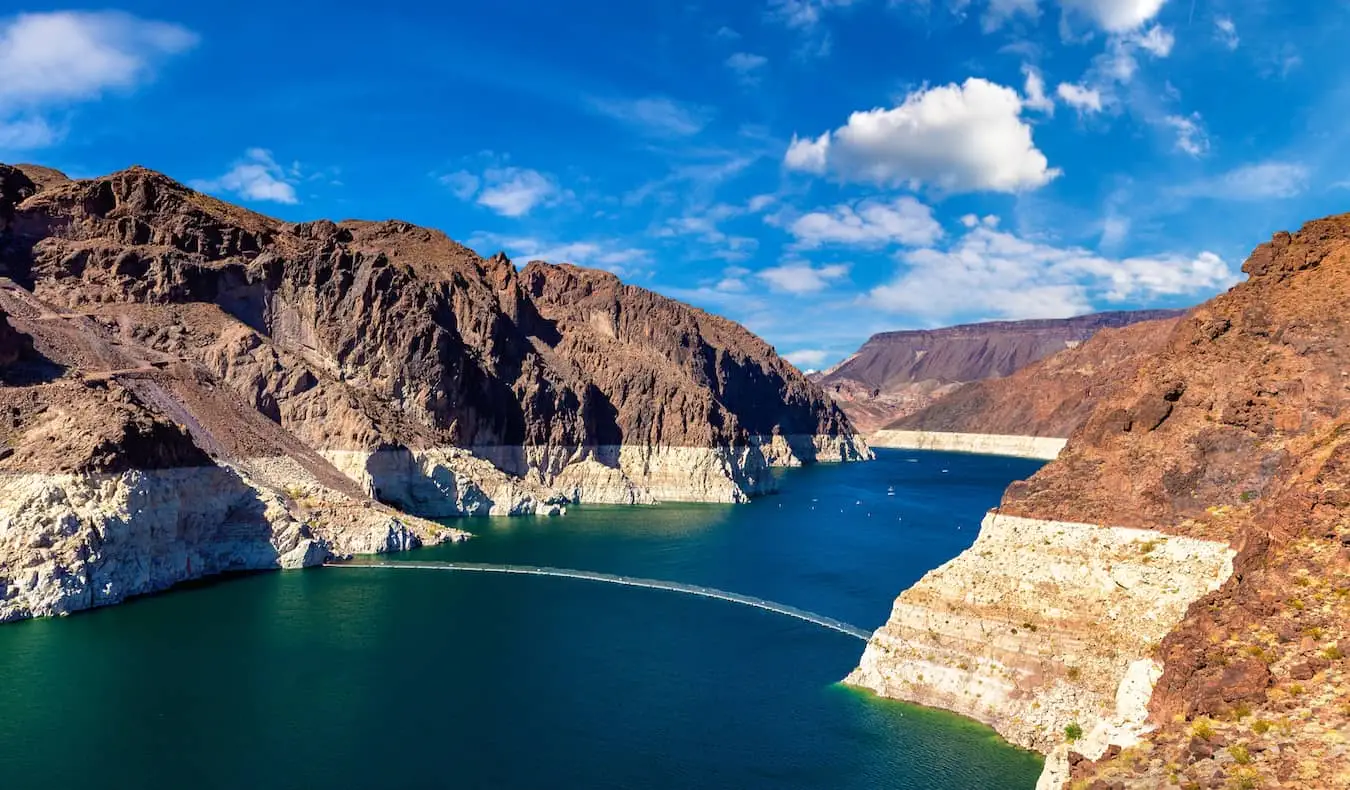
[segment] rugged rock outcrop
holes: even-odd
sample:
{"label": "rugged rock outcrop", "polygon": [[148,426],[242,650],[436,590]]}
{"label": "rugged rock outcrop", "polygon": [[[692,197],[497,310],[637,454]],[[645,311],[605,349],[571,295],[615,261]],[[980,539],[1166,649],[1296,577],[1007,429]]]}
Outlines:
{"label": "rugged rock outcrop", "polygon": [[[1045,733],[1064,732],[1064,743],[1036,742],[1006,718],[1043,693],[1045,678],[1016,680],[1018,660],[1040,654],[1044,629],[1064,629],[1083,645],[1113,643],[1112,602],[1093,607],[1099,617],[1085,620],[1061,602],[1078,600],[1074,580],[1038,590],[1048,604],[1012,644],[999,640],[996,672],[1013,669],[1009,704],[973,714],[1027,744],[1050,752],[1042,785],[1092,788],[1215,787],[1350,787],[1350,672],[1343,653],[1350,631],[1346,594],[1350,589],[1350,464],[1350,414],[1350,324],[1339,307],[1350,294],[1350,215],[1318,220],[1258,248],[1243,268],[1250,279],[1178,320],[1156,352],[1102,394],[1057,460],[1007,491],[998,518],[1016,517],[1046,529],[1059,522],[1081,524],[1088,544],[1073,565],[1082,571],[1109,560],[1115,573],[1139,565],[1112,554],[1113,536],[1130,527],[1143,557],[1184,540],[1190,562],[1218,545],[1232,549],[1232,575],[1184,570],[1155,590],[1156,605],[1140,613],[1151,619],[1137,627],[1148,643],[1125,643],[1104,674],[1055,678],[1078,693],[1094,690],[1099,704],[1114,683],[1118,699],[1149,700],[1146,719],[1135,704],[1127,728],[1100,704],[1057,710],[1043,722]],[[900,599],[934,596],[929,618],[971,619],[991,634],[1007,630],[1006,614],[1016,613],[1026,587],[993,590],[972,578],[944,596],[923,592],[928,579]],[[920,699],[940,693],[887,655],[918,621],[910,609],[897,605],[898,614],[875,638],[857,680],[892,694]],[[1033,579],[1060,563],[1057,531],[1036,551],[1029,540],[1019,566]],[[953,640],[940,662],[949,668],[955,654],[989,655]],[[1124,602],[1146,576],[1124,579],[1111,601]],[[873,681],[889,674],[917,683],[918,691]],[[980,543],[954,563],[959,567],[979,563]],[[1070,658],[1083,652],[1066,643],[1053,653]]]}
{"label": "rugged rock outcrop", "polygon": [[[534,263],[520,271],[502,255],[484,259],[438,232],[395,221],[287,224],[216,200],[141,167],[81,182],[41,168],[0,166],[0,391],[0,406],[14,412],[0,457],[7,493],[0,498],[0,565],[9,587],[0,586],[0,618],[49,613],[101,603],[219,570],[313,561],[325,554],[400,548],[457,535],[414,516],[558,513],[569,502],[740,501],[771,486],[773,466],[871,457],[841,411],[765,343],[731,322],[583,268]],[[36,534],[56,522],[84,525],[59,539]],[[149,520],[137,503],[154,500],[166,521]],[[100,567],[95,560],[123,568],[105,585]],[[129,547],[101,556],[93,545]]]}
{"label": "rugged rock outcrop", "polygon": [[[1007,377],[1039,360],[1064,350],[1075,348],[1101,331],[1180,315],[1180,311],[1154,310],[1109,312],[1062,319],[990,322],[929,330],[887,332],[873,336],[852,357],[813,378],[842,405],[856,425],[867,434],[946,399],[965,383]],[[907,430],[945,430],[924,428],[903,428]],[[967,431],[973,433],[998,433],[993,431]]]}

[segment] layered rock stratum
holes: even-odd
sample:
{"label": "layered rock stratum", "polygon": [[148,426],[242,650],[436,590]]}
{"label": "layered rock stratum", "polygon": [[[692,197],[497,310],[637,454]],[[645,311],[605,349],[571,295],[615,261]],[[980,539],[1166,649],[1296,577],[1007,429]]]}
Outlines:
{"label": "layered rock stratum", "polygon": [[855,354],[832,368],[812,377],[843,407],[858,428],[868,434],[944,400],[967,383],[1008,377],[1031,364],[1063,350],[1076,348],[1100,331],[1128,326],[1137,322],[1173,318],[1181,312],[1172,310],[1106,312],[1063,319],[985,322],[930,330],[895,331],[874,335]]}
{"label": "layered rock stratum", "polygon": [[772,467],[871,457],[844,414],[767,344],[732,322],[626,284],[606,272],[535,262],[520,270],[502,254],[486,259],[437,232],[398,221],[284,223],[217,200],[142,167],[77,182],[45,168],[0,166],[0,409],[6,409],[0,453],[0,620],[74,611],[222,571],[313,564],[332,554],[396,550],[463,535],[425,518],[483,514],[556,514],[570,502],[651,503],[663,500],[740,501],[773,487]]}
{"label": "layered rock stratum", "polygon": [[1012,741],[1048,754],[1041,787],[1108,788],[1350,787],[1350,537],[1350,324],[1340,306],[1350,294],[1350,219],[1350,215],[1318,220],[1258,248],[1244,265],[1248,280],[1173,322],[1159,345],[1103,390],[1059,457],[1027,481],[1011,485],[999,510],[987,518],[975,546],[901,595],[888,624],[876,633],[851,681],[890,696],[947,707],[988,722]]}

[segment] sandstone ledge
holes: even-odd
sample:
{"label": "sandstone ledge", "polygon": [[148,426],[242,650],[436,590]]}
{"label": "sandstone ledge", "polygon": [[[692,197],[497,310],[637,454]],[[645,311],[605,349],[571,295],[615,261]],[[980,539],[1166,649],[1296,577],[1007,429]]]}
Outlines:
{"label": "sandstone ledge", "polygon": [[1011,456],[1047,460],[1055,460],[1066,445],[1068,439],[1048,437],[919,431],[882,430],[873,434],[869,439],[871,445],[878,447]]}
{"label": "sandstone ledge", "polygon": [[953,711],[991,725],[1011,743],[1049,755],[1042,787],[1059,787],[1067,776],[1066,726],[1077,723],[1085,736],[1072,749],[1095,760],[1112,744],[1130,746],[1144,733],[1148,701],[1162,668],[1152,656],[1160,640],[1179,623],[1191,603],[1222,585],[1232,575],[1234,552],[1227,544],[1166,535],[1154,531],[1040,520],[989,513],[974,546],[932,572],[898,598],[888,623],[875,633],[847,682],[893,698]]}

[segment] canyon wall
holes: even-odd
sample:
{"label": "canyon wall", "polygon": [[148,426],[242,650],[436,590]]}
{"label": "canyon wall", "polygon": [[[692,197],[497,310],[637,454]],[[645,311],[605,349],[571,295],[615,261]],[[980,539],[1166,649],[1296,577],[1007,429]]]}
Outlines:
{"label": "canyon wall", "polygon": [[1175,321],[1154,348],[1101,390],[1060,455],[1031,478],[1011,485],[974,547],[900,596],[891,620],[874,637],[852,681],[891,696],[952,708],[994,725],[1010,739],[1049,754],[1041,787],[1142,790],[1160,787],[1350,787],[1350,666],[1350,620],[1345,609],[1350,578],[1350,324],[1341,308],[1350,294],[1350,215],[1313,221],[1256,249],[1243,267],[1249,279]]}
{"label": "canyon wall", "polygon": [[8,416],[0,426],[0,620],[64,612],[108,603],[218,572],[312,564],[332,555],[399,550],[466,534],[422,519],[474,515],[558,515],[572,502],[643,504],[675,500],[738,502],[773,488],[773,467],[869,459],[871,452],[839,409],[766,343],[729,321],[621,282],[609,273],[535,262],[520,270],[502,255],[486,259],[435,231],[396,221],[284,223],[217,200],[142,167],[77,182],[42,168],[0,166],[0,407]]}

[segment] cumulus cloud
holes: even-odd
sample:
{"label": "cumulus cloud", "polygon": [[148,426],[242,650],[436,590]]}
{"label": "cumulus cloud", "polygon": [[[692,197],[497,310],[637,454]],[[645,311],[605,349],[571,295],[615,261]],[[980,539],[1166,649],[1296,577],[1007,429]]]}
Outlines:
{"label": "cumulus cloud", "polygon": [[1154,18],[1165,4],[1166,0],[1059,0],[1064,12],[1071,17],[1081,17],[1096,27],[1110,33],[1121,33],[1135,30]]}
{"label": "cumulus cloud", "polygon": [[910,196],[903,196],[890,200],[867,199],[853,205],[840,205],[828,210],[812,212],[801,216],[791,223],[788,229],[802,248],[814,248],[826,245],[855,246],[865,248],[878,248],[890,245],[922,246],[931,244],[941,237],[943,232],[930,207]]}
{"label": "cumulus cloud", "polygon": [[831,283],[846,278],[850,267],[841,263],[817,267],[804,262],[792,262],[758,271],[757,276],[767,282],[775,290],[801,295],[817,293],[829,287]]}
{"label": "cumulus cloud", "polygon": [[1098,90],[1078,84],[1068,83],[1060,83],[1057,89],[1057,94],[1063,102],[1073,108],[1081,115],[1101,112],[1103,108],[1103,103],[1101,94]]}
{"label": "cumulus cloud", "polygon": [[288,169],[277,163],[268,149],[252,148],[223,175],[214,179],[195,180],[189,183],[195,189],[204,192],[232,194],[246,200],[294,205],[299,202],[295,187],[299,179],[299,167],[294,165]]}
{"label": "cumulus cloud", "polygon": [[0,22],[0,145],[13,149],[42,147],[58,140],[60,131],[48,121],[46,114],[69,104],[97,99],[111,91],[130,91],[153,78],[156,67],[166,59],[191,49],[197,42],[197,35],[180,26],[136,17],[122,12],[56,12],[22,14]]}
{"label": "cumulus cloud", "polygon": [[1225,47],[1230,50],[1235,50],[1239,47],[1240,41],[1234,21],[1230,17],[1222,16],[1215,17],[1215,38]]}
{"label": "cumulus cloud", "polygon": [[502,216],[513,217],[524,216],[537,207],[556,205],[572,197],[572,193],[561,188],[553,177],[532,169],[510,166],[486,168],[480,176],[463,170],[440,177],[440,182],[449,188],[456,197],[464,201],[472,200]]}
{"label": "cumulus cloud", "polygon": [[663,96],[653,96],[634,99],[590,99],[590,106],[595,112],[634,127],[648,135],[660,137],[687,137],[699,134],[710,120],[710,112],[705,108],[684,104]]}
{"label": "cumulus cloud", "polygon": [[768,62],[767,58],[756,54],[741,52],[737,52],[727,58],[725,64],[736,76],[743,85],[750,86],[758,83]]}
{"label": "cumulus cloud", "polygon": [[1046,94],[1044,80],[1040,72],[1034,67],[1024,64],[1022,70],[1025,76],[1025,82],[1024,91],[1025,95],[1024,104],[1026,108],[1048,114],[1053,115],[1055,106],[1052,98]]}
{"label": "cumulus cloud", "polygon": [[1306,190],[1310,171],[1305,165],[1289,162],[1269,161],[1238,167],[1213,178],[1205,179],[1176,188],[1175,193],[1182,196],[1234,201],[1260,201],[1272,199],[1286,199],[1298,196]]}
{"label": "cumulus cloud", "polygon": [[1015,90],[978,78],[970,78],[961,85],[954,84],[917,90],[909,94],[898,108],[853,112],[846,125],[812,140],[794,138],[783,163],[789,168],[819,173],[830,170],[844,180],[914,188],[925,185],[950,193],[982,191],[1016,192],[1039,188],[1060,175],[1033,142],[1031,128],[1021,117],[1024,101]]}
{"label": "cumulus cloud", "polygon": [[784,164],[790,169],[820,174],[826,171],[830,142],[830,133],[826,132],[818,138],[812,139],[804,139],[793,136],[784,159]]}
{"label": "cumulus cloud", "polygon": [[873,288],[863,300],[872,306],[937,322],[976,318],[1009,318],[1064,317],[1091,311],[1099,301],[1115,303],[1204,294],[1232,285],[1236,277],[1227,264],[1214,253],[1204,252],[1194,256],[1173,254],[1112,259],[1079,247],[1059,247],[979,225],[946,250],[928,248],[900,253],[901,271],[892,282]]}

